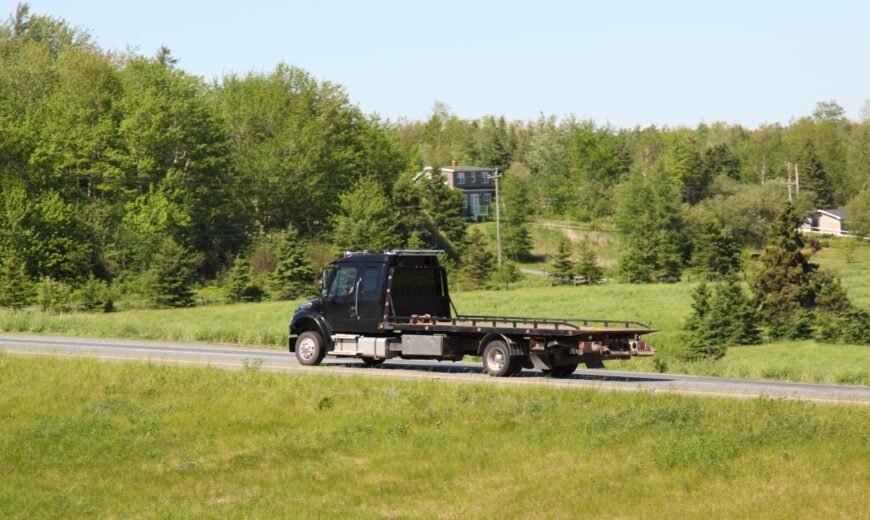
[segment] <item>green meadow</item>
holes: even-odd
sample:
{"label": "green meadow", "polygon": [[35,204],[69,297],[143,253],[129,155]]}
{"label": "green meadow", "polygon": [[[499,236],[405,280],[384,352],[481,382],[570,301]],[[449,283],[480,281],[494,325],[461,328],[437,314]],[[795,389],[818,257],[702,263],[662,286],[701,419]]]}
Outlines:
{"label": "green meadow", "polygon": [[870,408],[765,400],[742,401],[552,389],[527,389],[264,373],[251,368],[235,372],[129,363],[113,364],[81,359],[23,358],[0,354],[0,518],[259,518],[338,517],[369,518],[616,518],[866,518],[870,513],[867,428]]}

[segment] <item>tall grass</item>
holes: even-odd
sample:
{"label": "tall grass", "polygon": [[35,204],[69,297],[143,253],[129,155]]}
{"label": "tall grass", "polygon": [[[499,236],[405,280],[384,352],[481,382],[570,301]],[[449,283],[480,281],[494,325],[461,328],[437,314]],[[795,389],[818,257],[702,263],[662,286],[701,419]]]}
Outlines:
{"label": "tall grass", "polygon": [[466,518],[519,517],[558,518],[588,517],[655,518],[866,518],[870,513],[868,501],[870,446],[866,441],[870,409],[765,400],[739,401],[549,389],[523,389],[260,373],[253,369],[236,372],[131,364],[104,364],[89,360],[29,359],[0,355],[0,518],[136,517],[211,518],[242,517]]}

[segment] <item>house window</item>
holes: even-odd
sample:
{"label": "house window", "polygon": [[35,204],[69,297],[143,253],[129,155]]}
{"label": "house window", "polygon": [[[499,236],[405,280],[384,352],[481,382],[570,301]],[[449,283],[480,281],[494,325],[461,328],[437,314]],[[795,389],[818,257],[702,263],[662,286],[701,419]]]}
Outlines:
{"label": "house window", "polygon": [[476,182],[476,177],[475,172],[469,172],[469,183],[471,184],[475,184]]}
{"label": "house window", "polygon": [[479,194],[474,193],[476,194],[471,194],[471,202],[472,214],[477,216],[480,212],[480,203]]}
{"label": "house window", "polygon": [[490,173],[488,172],[481,172],[481,180],[482,184],[487,185],[490,183]]}
{"label": "house window", "polygon": [[491,202],[491,194],[487,193],[483,194],[483,204],[485,205],[489,205]]}
{"label": "house window", "polygon": [[464,195],[466,196],[463,196],[462,208],[465,209],[467,209],[469,204],[468,197],[468,195]]}
{"label": "house window", "polygon": [[465,179],[464,172],[455,172],[456,178],[456,184],[459,185],[464,185],[465,183]]}

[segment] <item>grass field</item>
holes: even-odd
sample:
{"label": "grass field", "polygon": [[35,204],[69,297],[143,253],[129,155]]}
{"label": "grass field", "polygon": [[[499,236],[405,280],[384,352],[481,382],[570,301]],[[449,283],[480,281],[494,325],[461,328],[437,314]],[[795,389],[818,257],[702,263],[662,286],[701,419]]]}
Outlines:
{"label": "grass field", "polygon": [[550,389],[514,389],[485,386],[272,374],[249,369],[237,372],[77,360],[19,358],[0,354],[0,518],[223,518],[227,517],[480,518],[616,518],[867,518],[870,513],[867,428],[870,409],[766,400],[740,401]]}

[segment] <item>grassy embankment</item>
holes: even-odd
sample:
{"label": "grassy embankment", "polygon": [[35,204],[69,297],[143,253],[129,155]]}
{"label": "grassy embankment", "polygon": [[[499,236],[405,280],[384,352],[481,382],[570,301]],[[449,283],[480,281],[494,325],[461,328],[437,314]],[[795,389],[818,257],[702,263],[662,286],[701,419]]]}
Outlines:
{"label": "grassy embankment", "polygon": [[[787,379],[801,381],[870,384],[870,348],[865,346],[820,344],[814,341],[771,343],[760,346],[731,348],[724,359],[715,364],[679,362],[681,326],[690,309],[693,283],[634,285],[612,283],[589,287],[551,287],[534,282],[508,291],[472,291],[453,294],[457,307],[461,313],[561,317],[618,318],[642,321],[662,330],[648,338],[660,350],[655,359],[666,362],[668,371],[738,377]],[[213,342],[280,347],[285,345],[287,322],[298,302],[269,302],[260,304],[217,305],[177,310],[132,310],[106,314],[78,314],[52,315],[35,312],[18,312],[0,311],[0,330],[10,331],[90,336]],[[823,265],[838,272],[853,301],[864,308],[870,308],[870,246],[862,245],[854,253],[852,261],[847,263],[842,241],[829,240],[830,245],[813,258]],[[653,360],[645,359],[623,363],[611,362],[610,368],[651,371],[658,369]]]}
{"label": "grassy embankment", "polygon": [[513,389],[484,386],[269,374],[250,369],[238,372],[131,364],[106,364],[88,360],[30,359],[0,355],[0,518],[134,517],[215,518],[234,517],[480,517],[811,518],[862,518],[870,516],[867,431],[870,409],[765,400],[739,401],[549,389]]}

